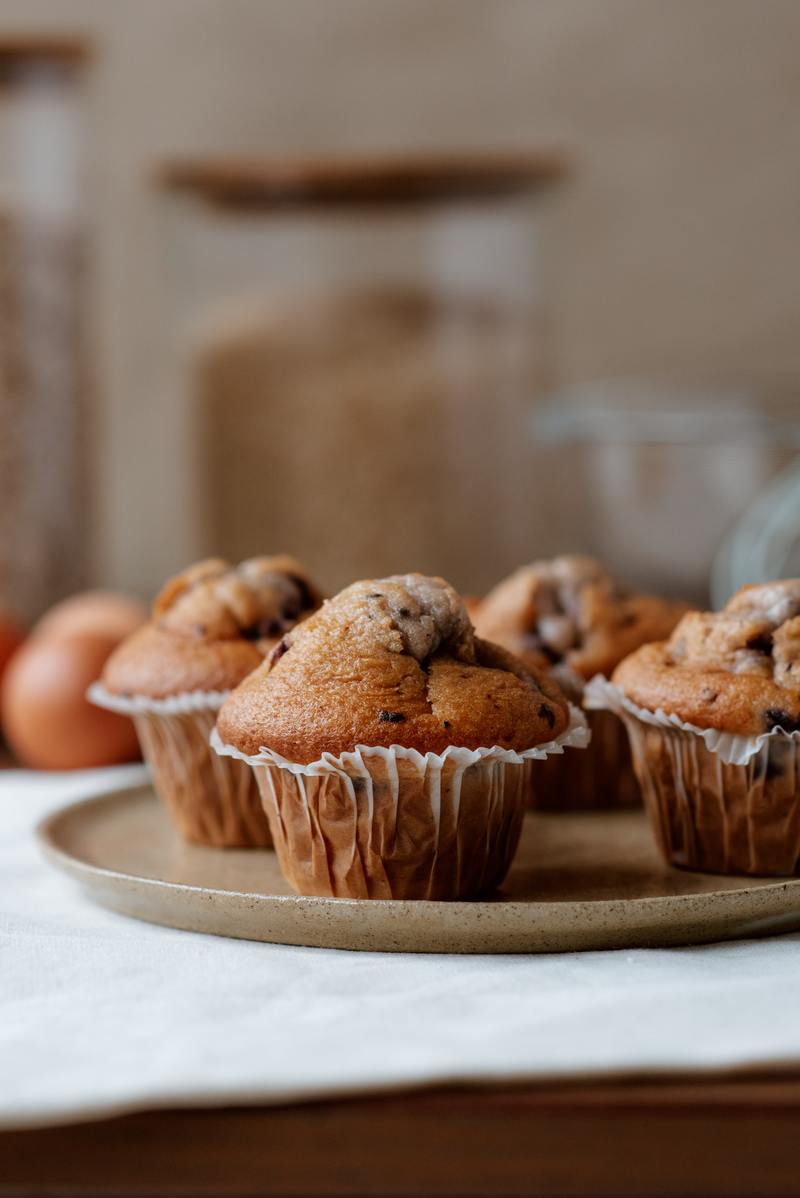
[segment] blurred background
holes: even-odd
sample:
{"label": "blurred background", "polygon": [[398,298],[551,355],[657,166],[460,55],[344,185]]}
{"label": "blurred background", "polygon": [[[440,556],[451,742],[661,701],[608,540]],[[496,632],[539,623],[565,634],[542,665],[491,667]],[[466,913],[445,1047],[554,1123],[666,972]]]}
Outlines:
{"label": "blurred background", "polygon": [[168,575],[204,553],[294,552],[330,592],[357,576],[414,568],[442,574],[476,594],[523,561],[571,549],[594,552],[632,582],[699,600],[721,599],[743,580],[800,569],[794,550],[800,503],[800,336],[800,5],[790,0],[140,0],[0,0],[0,603],[28,623],[64,594],[94,584],[150,595]]}

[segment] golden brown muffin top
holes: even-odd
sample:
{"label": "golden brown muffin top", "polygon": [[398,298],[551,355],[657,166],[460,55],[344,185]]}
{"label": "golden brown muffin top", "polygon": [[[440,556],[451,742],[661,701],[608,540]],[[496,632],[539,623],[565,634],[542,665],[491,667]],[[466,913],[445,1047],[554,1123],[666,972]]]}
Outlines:
{"label": "golden brown muffin top", "polygon": [[568,555],[523,566],[497,585],[478,606],[474,616],[477,633],[508,648],[536,669],[563,663],[586,681],[597,673],[610,673],[619,661],[639,645],[669,635],[687,605],[632,591],[617,582],[599,562],[588,556]]}
{"label": "golden brown muffin top", "polygon": [[120,694],[141,694],[157,699],[193,690],[221,691],[230,689],[260,664],[285,633],[319,606],[322,598],[302,566],[288,555],[254,557],[234,566],[220,558],[202,560],[168,581],[154,602],[151,621],[121,644],[107,662],[102,681],[108,690]]}
{"label": "golden brown muffin top", "polygon": [[412,574],[356,583],[326,603],[316,614],[284,636],[269,658],[232,693],[223,706],[216,723],[222,741],[249,755],[266,746],[293,762],[308,764],[327,752],[337,755],[354,750],[357,745],[412,748],[422,752],[442,753],[450,745],[470,748],[501,747],[521,751],[556,738],[569,725],[569,706],[555,683],[530,671],[505,650],[476,638],[462,599],[443,579]]}
{"label": "golden brown muffin top", "polygon": [[645,646],[620,663],[612,679],[637,705],[653,711],[659,708],[697,726],[746,735],[758,735],[780,726],[786,731],[800,731],[800,580],[787,580],[742,587],[720,612],[687,612],[668,641]]}

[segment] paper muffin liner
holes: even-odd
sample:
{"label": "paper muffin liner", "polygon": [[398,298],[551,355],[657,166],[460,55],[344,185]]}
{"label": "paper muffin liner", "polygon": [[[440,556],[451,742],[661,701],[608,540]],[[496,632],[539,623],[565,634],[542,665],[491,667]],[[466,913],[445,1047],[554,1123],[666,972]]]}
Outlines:
{"label": "paper muffin liner", "polygon": [[[592,712],[587,716],[592,742],[585,753],[551,757],[533,776],[529,805],[535,809],[555,812],[606,810],[631,807],[642,803],[641,791],[633,767],[627,732],[619,717],[609,712]],[[583,678],[564,662],[555,664],[550,672],[570,701],[581,706],[586,683]]]}
{"label": "paper muffin liner", "polygon": [[216,847],[270,847],[272,842],[257,783],[251,770],[241,762],[221,758],[211,750],[209,740],[218,712],[229,692],[193,691],[163,699],[153,699],[143,695],[123,696],[109,692],[98,682],[89,689],[88,696],[93,703],[131,717],[134,721],[144,756],[152,771],[155,788],[180,833],[189,841]]}
{"label": "paper muffin liner", "polygon": [[496,747],[473,750],[450,745],[441,755],[395,746],[388,748],[361,746],[338,757],[328,753],[310,764],[296,764],[265,748],[250,757],[223,743],[215,729],[210,742],[218,753],[248,764],[257,778],[279,861],[287,881],[299,894],[346,898],[455,900],[472,898],[494,889],[505,878],[518,844],[532,772],[551,754],[562,754],[567,747],[584,748],[590,738],[584,714],[572,707],[570,725],[559,738],[520,753]]}
{"label": "paper muffin liner", "polygon": [[800,872],[800,735],[776,728],[767,733],[750,737],[697,727],[659,709],[654,713],[631,702],[620,689],[600,676],[588,683],[585,699],[587,706],[614,712],[623,719],[629,736],[634,765],[661,851],[669,862],[680,867],[714,873],[788,877]]}
{"label": "paper muffin liner", "polygon": [[565,811],[593,811],[627,809],[642,804],[642,792],[634,770],[628,735],[623,722],[612,712],[593,711],[586,713],[592,741],[586,752],[549,758],[532,777],[530,805],[533,809],[552,812]]}

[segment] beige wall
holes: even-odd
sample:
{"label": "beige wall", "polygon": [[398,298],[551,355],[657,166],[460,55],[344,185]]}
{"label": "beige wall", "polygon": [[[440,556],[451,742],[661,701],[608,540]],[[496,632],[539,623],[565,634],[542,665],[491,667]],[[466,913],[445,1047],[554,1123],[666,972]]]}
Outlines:
{"label": "beige wall", "polygon": [[576,165],[549,232],[558,248],[552,282],[556,375],[564,381],[609,374],[676,370],[713,376],[800,377],[800,4],[795,0],[94,0],[0,0],[0,28],[75,27],[96,35],[99,51],[94,90],[98,235],[97,305],[100,331],[102,432],[98,454],[98,484],[104,515],[97,542],[97,572],[117,583],[148,587],[176,564],[169,542],[152,534],[161,516],[149,499],[148,471],[169,472],[169,462],[153,463],[140,434],[142,409],[157,402],[148,367],[160,274],[155,200],[146,175],[160,155],[211,150],[266,151],[384,147],[522,145],[558,141],[568,148]]}

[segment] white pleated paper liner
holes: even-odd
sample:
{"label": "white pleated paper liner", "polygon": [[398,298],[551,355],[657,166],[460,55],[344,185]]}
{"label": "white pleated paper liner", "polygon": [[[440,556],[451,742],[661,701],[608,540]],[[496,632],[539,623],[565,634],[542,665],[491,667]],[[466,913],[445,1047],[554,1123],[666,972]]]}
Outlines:
{"label": "white pleated paper liner", "polygon": [[597,675],[587,684],[584,694],[584,706],[590,710],[609,710],[622,717],[626,714],[654,727],[673,729],[700,737],[709,751],[718,755],[722,763],[734,765],[745,765],[771,740],[777,737],[796,743],[800,741],[800,732],[789,733],[777,726],[769,731],[757,736],[746,736],[713,729],[705,729],[682,720],[676,715],[667,713],[660,708],[653,712],[639,706],[626,697],[622,690],[601,675]]}
{"label": "white pleated paper liner", "polygon": [[219,710],[230,691],[192,691],[161,699],[140,695],[121,695],[110,692],[98,681],[86,692],[90,702],[134,719],[143,754],[152,772],[156,790],[182,835],[190,842],[223,847],[268,847],[272,844],[253,772],[232,761],[224,761],[211,751],[208,739]]}
{"label": "white pleated paper liner", "polygon": [[519,753],[498,746],[473,749],[449,745],[440,755],[401,746],[357,746],[353,751],[323,754],[308,765],[294,762],[265,747],[252,756],[222,742],[215,728],[211,734],[211,748],[225,757],[246,762],[258,780],[283,875],[298,893],[336,898],[442,900],[468,899],[494,889],[506,874],[518,845],[533,762],[570,747],[585,748],[590,734],[584,714],[572,708],[569,727],[557,738]]}
{"label": "white pleated paper liner", "polygon": [[381,757],[388,764],[397,759],[407,760],[420,769],[441,769],[447,761],[462,768],[486,761],[520,764],[527,760],[542,760],[550,755],[563,753],[566,748],[585,749],[592,737],[584,713],[570,703],[570,723],[565,731],[552,740],[518,753],[498,746],[474,749],[450,745],[440,754],[429,753],[423,754],[412,748],[396,745],[388,747],[357,745],[355,750],[337,755],[325,753],[315,762],[304,764],[292,762],[267,747],[262,747],[258,754],[248,755],[222,741],[216,728],[211,731],[210,745],[218,754],[243,760],[252,766],[272,765],[295,774],[315,776],[333,772],[362,774],[366,769],[364,757]]}
{"label": "white pleated paper liner", "polygon": [[87,689],[87,698],[96,705],[132,717],[139,715],[184,715],[200,711],[218,711],[231,691],[207,691],[197,690],[159,699],[140,694],[136,695],[122,695],[108,691],[101,682],[95,682]]}

